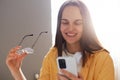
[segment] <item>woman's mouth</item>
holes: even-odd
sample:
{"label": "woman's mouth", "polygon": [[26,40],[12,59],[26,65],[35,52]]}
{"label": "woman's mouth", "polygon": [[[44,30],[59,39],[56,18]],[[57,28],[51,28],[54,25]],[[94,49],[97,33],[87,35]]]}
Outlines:
{"label": "woman's mouth", "polygon": [[69,37],[74,37],[78,34],[76,33],[67,33],[65,34]]}

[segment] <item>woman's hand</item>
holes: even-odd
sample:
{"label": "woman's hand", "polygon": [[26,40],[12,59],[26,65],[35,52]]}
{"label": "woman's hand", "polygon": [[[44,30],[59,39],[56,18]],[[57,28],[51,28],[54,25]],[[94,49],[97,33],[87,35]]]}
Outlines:
{"label": "woman's hand", "polygon": [[60,70],[62,74],[58,74],[58,80],[83,80],[82,76],[81,75],[77,76],[76,76],[69,72],[63,69]]}
{"label": "woman's hand", "polygon": [[6,59],[6,63],[8,67],[14,78],[17,78],[18,80],[23,77],[21,76],[23,75],[21,71],[21,67],[23,59],[24,59],[27,54],[25,53],[19,55],[18,53],[17,55],[17,51],[22,47],[18,46],[16,47],[11,49]]}

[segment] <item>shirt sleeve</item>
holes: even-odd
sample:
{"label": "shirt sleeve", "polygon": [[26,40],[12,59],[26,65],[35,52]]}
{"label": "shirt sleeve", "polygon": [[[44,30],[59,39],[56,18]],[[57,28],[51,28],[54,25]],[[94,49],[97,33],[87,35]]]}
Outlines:
{"label": "shirt sleeve", "polygon": [[95,80],[115,80],[114,67],[113,61],[110,55],[108,54],[107,54],[100,56],[100,59],[99,59],[97,64],[96,65],[97,69],[96,67],[97,70],[95,71],[98,71],[96,76]]}
{"label": "shirt sleeve", "polygon": [[44,60],[43,58],[42,66],[40,70],[40,75],[38,80],[50,80],[50,79],[49,76],[50,78],[49,73],[50,75],[49,70],[49,60],[47,56],[45,56]]}

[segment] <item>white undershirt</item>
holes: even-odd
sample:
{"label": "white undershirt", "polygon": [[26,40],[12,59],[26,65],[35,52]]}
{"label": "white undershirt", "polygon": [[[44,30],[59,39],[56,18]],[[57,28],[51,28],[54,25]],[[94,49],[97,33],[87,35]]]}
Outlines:
{"label": "white undershirt", "polygon": [[75,58],[77,63],[77,72],[79,73],[82,66],[82,60],[81,62],[82,54],[81,52],[76,52],[75,54],[69,53],[67,50],[66,52],[64,51],[63,50],[62,55],[63,57],[67,57],[65,56],[69,57],[70,56]]}

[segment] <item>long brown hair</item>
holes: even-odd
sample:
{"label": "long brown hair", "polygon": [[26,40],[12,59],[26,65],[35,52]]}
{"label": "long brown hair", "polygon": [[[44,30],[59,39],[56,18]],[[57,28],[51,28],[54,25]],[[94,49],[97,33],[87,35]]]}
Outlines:
{"label": "long brown hair", "polygon": [[91,19],[89,12],[87,8],[84,3],[78,0],[69,0],[65,2],[64,2],[60,9],[58,14],[57,25],[57,29],[55,43],[54,48],[55,46],[58,50],[58,56],[62,56],[63,44],[67,44],[66,43],[62,35],[60,30],[61,22],[62,14],[65,7],[70,6],[75,6],[79,8],[80,10],[81,16],[82,14],[83,22],[83,32],[82,36],[80,40],[80,47],[82,48],[83,58],[82,56],[83,62],[83,66],[84,66],[87,59],[87,55],[89,55],[93,54],[93,51],[95,51],[103,49],[103,48],[98,40],[98,39],[94,30]]}

